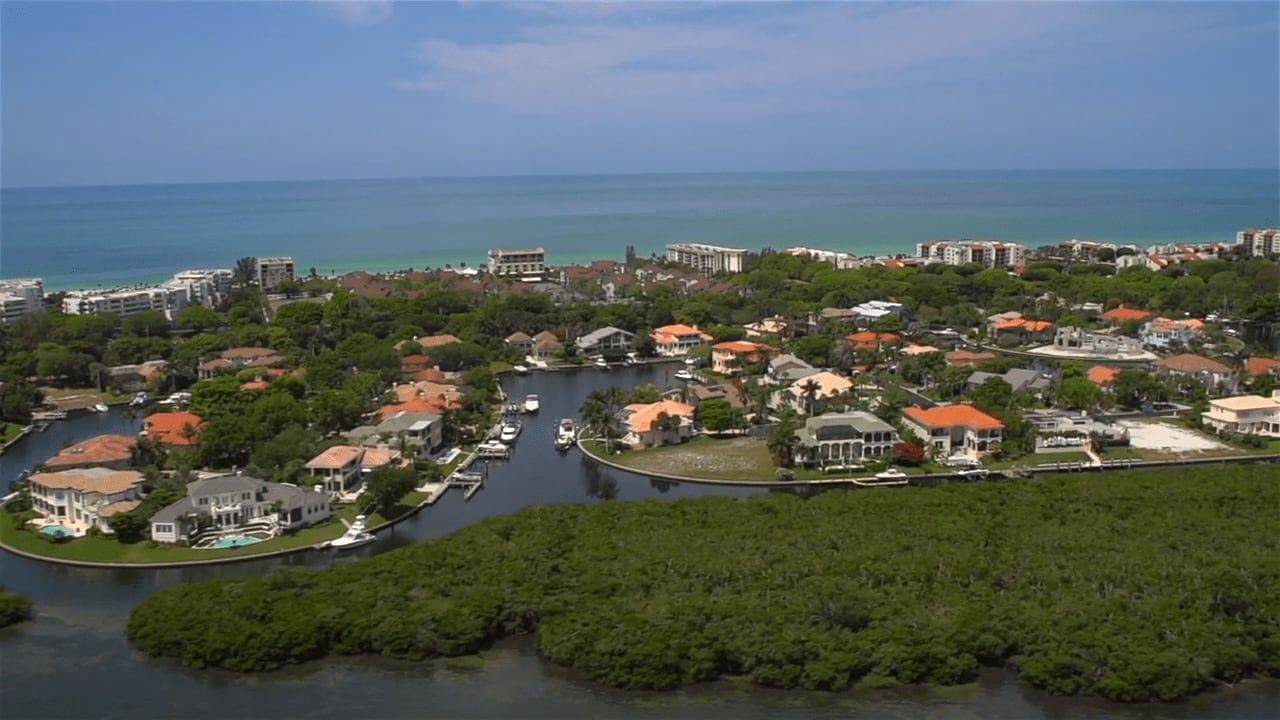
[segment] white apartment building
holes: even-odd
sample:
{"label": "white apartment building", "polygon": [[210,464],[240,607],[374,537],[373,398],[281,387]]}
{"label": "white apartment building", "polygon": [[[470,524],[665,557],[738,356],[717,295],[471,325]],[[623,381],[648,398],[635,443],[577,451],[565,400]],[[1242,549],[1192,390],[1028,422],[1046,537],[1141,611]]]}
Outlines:
{"label": "white apartment building", "polygon": [[276,289],[283,283],[295,279],[295,269],[293,257],[285,256],[279,257],[257,258],[255,262],[256,273],[255,280],[258,286],[264,291],[272,291]]}
{"label": "white apartment building", "polygon": [[1016,243],[985,241],[959,240],[961,241],[928,241],[917,244],[917,256],[926,262],[939,262],[955,266],[970,264],[980,264],[987,268],[1008,267],[1025,264],[1027,251],[1024,245]]}
{"label": "white apartment building", "polygon": [[188,269],[175,274],[165,285],[174,287],[185,286],[189,288],[189,300],[191,304],[214,305],[221,298],[229,294],[234,273],[229,269]]}
{"label": "white apartment building", "polygon": [[540,247],[529,249],[489,249],[487,257],[487,271],[493,275],[505,277],[532,277],[544,275],[547,270],[545,249]]}
{"label": "white apartment building", "polygon": [[696,243],[675,243],[666,245],[666,257],[667,261],[692,267],[701,272],[708,274],[714,274],[720,272],[742,273],[748,250],[744,249]]}
{"label": "white apartment building", "polygon": [[148,310],[162,311],[171,320],[183,309],[190,304],[190,289],[186,286],[137,286],[133,287],[90,291],[85,290],[69,292],[63,299],[63,313],[77,315],[111,313],[126,317]]}
{"label": "white apartment building", "polygon": [[1280,437],[1280,390],[1276,390],[1270,398],[1254,395],[1247,395],[1211,400],[1209,411],[1201,414],[1204,424],[1218,431],[1225,431]]}
{"label": "white apartment building", "polygon": [[1280,253],[1280,229],[1245,229],[1237,233],[1236,244],[1245,248],[1248,255],[1255,257],[1264,257]]}
{"label": "white apartment building", "polygon": [[13,322],[25,315],[44,310],[44,294],[42,278],[25,278],[23,279],[8,279],[0,280],[0,322],[8,323]]}
{"label": "white apartment building", "polygon": [[803,247],[793,247],[783,250],[785,254],[801,257],[814,261],[827,262],[837,269],[855,269],[861,266],[858,259],[855,255],[847,252]]}

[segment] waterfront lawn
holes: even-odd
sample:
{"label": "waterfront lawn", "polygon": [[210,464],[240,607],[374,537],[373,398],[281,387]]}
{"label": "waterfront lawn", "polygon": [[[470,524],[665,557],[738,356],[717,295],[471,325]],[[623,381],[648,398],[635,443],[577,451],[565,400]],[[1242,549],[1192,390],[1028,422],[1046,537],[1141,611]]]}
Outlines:
{"label": "waterfront lawn", "polygon": [[624,450],[621,454],[605,455],[602,443],[588,443],[590,451],[606,456],[611,461],[642,473],[654,472],[717,480],[776,481],[775,467],[764,440],[748,437],[718,438],[700,436],[686,443],[636,450]]}
{"label": "waterfront lawn", "polygon": [[6,422],[0,422],[0,445],[8,442],[17,437],[21,432],[22,426],[14,423]]}

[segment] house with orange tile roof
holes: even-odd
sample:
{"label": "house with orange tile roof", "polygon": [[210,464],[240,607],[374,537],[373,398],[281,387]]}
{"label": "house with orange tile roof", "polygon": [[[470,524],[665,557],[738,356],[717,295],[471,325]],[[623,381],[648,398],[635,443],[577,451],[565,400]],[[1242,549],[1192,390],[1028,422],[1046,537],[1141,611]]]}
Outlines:
{"label": "house with orange tile roof", "polygon": [[401,372],[405,374],[413,374],[431,367],[431,361],[429,357],[420,353],[413,353],[401,357]]}
{"label": "house with orange tile roof", "polygon": [[787,334],[791,323],[781,316],[773,316],[751,323],[743,325],[747,338],[755,338],[769,336],[783,336]]}
{"label": "house with orange tile roof", "polygon": [[1250,357],[1245,361],[1243,369],[1245,374],[1252,377],[1261,376],[1267,374],[1280,375],[1280,359],[1261,357]]}
{"label": "house with orange tile roof", "polygon": [[730,341],[716,344],[712,346],[711,360],[712,364],[711,368],[714,372],[726,375],[731,375],[741,370],[744,365],[760,362],[769,356],[776,353],[776,349],[768,345],[751,341]]}
{"label": "house with orange tile roof", "polygon": [[1007,342],[1023,343],[1035,341],[1040,342],[1047,342],[1050,338],[1050,332],[1054,325],[1051,321],[1033,319],[1019,316],[1015,318],[1000,319],[991,323],[991,334],[999,342],[1003,339]]}
{"label": "house with orange tile roof", "polygon": [[153,413],[144,419],[144,429],[142,434],[155,442],[176,447],[193,447],[199,445],[199,434],[203,426],[203,419],[194,413],[183,411]]}
{"label": "house with orange tile roof", "polygon": [[440,334],[415,338],[415,341],[424,349],[428,349],[445,345],[462,342],[455,335],[447,334]]}
{"label": "house with orange tile roof", "polygon": [[50,472],[92,467],[100,467],[122,470],[131,466],[133,459],[133,450],[137,441],[136,436],[120,434],[105,434],[96,436],[64,448],[55,455],[41,463],[42,467]]}
{"label": "house with orange tile roof", "polygon": [[854,384],[849,378],[831,371],[821,371],[814,374],[808,375],[794,382],[782,392],[782,397],[790,407],[801,413],[811,413],[812,409],[809,405],[835,398],[851,390]]}
{"label": "house with orange tile roof", "polygon": [[1119,375],[1119,370],[1113,367],[1100,365],[1091,367],[1087,373],[1087,379],[1093,383],[1102,386],[1111,384],[1115,382]]}
{"label": "house with orange tile roof", "polygon": [[884,346],[896,343],[900,343],[902,339],[900,335],[890,332],[879,332],[871,330],[866,330],[848,335],[843,339],[856,350],[879,350]]}
{"label": "house with orange tile roof", "polygon": [[332,495],[350,492],[358,488],[361,480],[361,463],[365,451],[363,447],[347,445],[338,445],[326,449],[308,461],[303,467],[310,476],[322,482],[325,491]]}
{"label": "house with orange tile roof", "polygon": [[258,391],[267,389],[270,385],[269,381],[260,378],[254,380],[245,382],[240,385],[240,390],[245,391]]}
{"label": "house with orange tile roof", "polygon": [[924,442],[950,457],[960,455],[976,460],[980,459],[991,450],[993,445],[1002,441],[1004,425],[1001,421],[969,404],[939,405],[933,408],[909,407],[902,409],[903,426],[911,430]]}
{"label": "house with orange tile roof", "polygon": [[74,535],[82,535],[91,528],[111,534],[108,518],[125,507],[132,509],[140,498],[144,478],[141,473],[131,470],[120,470],[104,467],[91,467],[53,472],[35,472],[30,477],[30,492],[32,507],[44,517],[42,525],[63,527],[72,531]]}
{"label": "house with orange tile roof", "polygon": [[1131,308],[1122,305],[1104,312],[1100,315],[1100,319],[1105,322],[1112,325],[1117,325],[1131,321],[1143,322],[1153,316],[1152,312],[1135,308]]}
{"label": "house with orange tile roof", "polygon": [[982,351],[954,350],[946,354],[946,364],[950,367],[975,368],[980,366],[985,363],[996,359],[997,355],[993,352],[987,351]]}
{"label": "house with orange tile roof", "polygon": [[652,337],[655,343],[655,350],[658,355],[670,357],[686,355],[692,348],[709,343],[714,338],[709,334],[704,332],[695,325],[673,324],[655,328],[652,333]]}
{"label": "house with orange tile roof", "polygon": [[[665,399],[657,402],[627,405],[620,413],[624,430],[622,442],[635,448],[653,447],[687,441],[691,436],[696,409],[690,405],[670,399]],[[663,429],[658,420],[664,415],[676,419],[671,428]]]}
{"label": "house with orange tile roof", "polygon": [[1188,346],[1190,342],[1201,335],[1205,329],[1203,320],[1193,318],[1179,319],[1173,319],[1162,317],[1157,317],[1148,320],[1142,326],[1139,332],[1139,338],[1144,345],[1157,348],[1182,347]]}

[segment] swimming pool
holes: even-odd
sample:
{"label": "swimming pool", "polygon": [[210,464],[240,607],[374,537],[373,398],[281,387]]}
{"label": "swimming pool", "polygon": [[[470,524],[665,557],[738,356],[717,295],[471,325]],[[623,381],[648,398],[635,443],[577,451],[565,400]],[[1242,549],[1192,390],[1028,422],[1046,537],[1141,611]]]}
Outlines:
{"label": "swimming pool", "polygon": [[55,537],[74,537],[75,533],[72,529],[61,525],[46,525],[40,529],[40,532],[47,535]]}
{"label": "swimming pool", "polygon": [[242,537],[233,537],[223,538],[218,540],[208,547],[212,549],[231,548],[249,545],[260,542],[259,538],[240,536]]}

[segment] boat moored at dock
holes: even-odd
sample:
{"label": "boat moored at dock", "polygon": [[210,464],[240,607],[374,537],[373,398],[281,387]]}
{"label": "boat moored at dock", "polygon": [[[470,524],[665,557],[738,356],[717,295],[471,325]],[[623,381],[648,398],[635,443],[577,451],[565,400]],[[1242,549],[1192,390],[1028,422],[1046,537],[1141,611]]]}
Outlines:
{"label": "boat moored at dock", "polygon": [[563,451],[567,450],[575,444],[577,431],[575,421],[570,418],[562,418],[558,423],[554,443],[555,449]]}
{"label": "boat moored at dock", "polygon": [[354,521],[348,525],[347,531],[340,537],[325,543],[321,546],[338,550],[344,550],[353,549],[373,542],[377,537],[367,530],[367,519],[365,515],[357,515]]}

